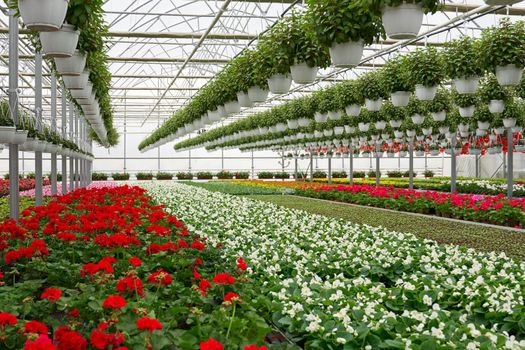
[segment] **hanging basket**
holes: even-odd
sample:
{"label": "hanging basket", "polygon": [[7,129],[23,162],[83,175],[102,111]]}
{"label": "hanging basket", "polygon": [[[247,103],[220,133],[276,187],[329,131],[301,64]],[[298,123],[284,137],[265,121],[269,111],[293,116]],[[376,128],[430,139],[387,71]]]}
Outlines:
{"label": "hanging basket", "polygon": [[253,105],[253,103],[249,98],[248,94],[244,92],[238,92],[237,95],[237,99],[241,107],[252,107]]}
{"label": "hanging basket", "polygon": [[355,127],[349,126],[350,125],[345,125],[344,128],[346,133],[349,134],[353,134],[355,131]]}
{"label": "hanging basket", "polygon": [[417,84],[415,88],[415,94],[418,99],[424,101],[429,101],[433,100],[437,92],[437,86],[424,86],[420,84]]}
{"label": "hanging basket", "polygon": [[284,94],[288,93],[290,89],[292,81],[291,77],[288,75],[280,74],[276,74],[278,75],[274,75],[268,79],[268,84],[270,92],[277,95]]}
{"label": "hanging basket", "polygon": [[329,111],[328,114],[328,119],[333,120],[337,120],[341,119],[342,115],[343,114],[339,111]]}
{"label": "hanging basket", "polygon": [[311,120],[312,119],[306,118],[300,118],[298,119],[297,120],[297,121],[300,127],[306,127],[310,124]]}
{"label": "hanging basket", "polygon": [[510,65],[496,67],[496,76],[499,84],[503,86],[516,86],[520,83],[523,73],[523,67],[518,67],[513,64],[508,64]]}
{"label": "hanging basket", "polygon": [[395,129],[399,128],[402,124],[402,120],[390,120],[389,123],[391,127]]}
{"label": "hanging basket", "polygon": [[360,63],[363,53],[364,47],[364,43],[362,39],[358,41],[349,41],[341,44],[335,43],[329,48],[329,51],[331,58],[333,64],[338,67],[352,67],[357,65]]}
{"label": "hanging basket", "polygon": [[287,124],[289,129],[297,129],[299,127],[298,120],[294,119],[296,120],[287,120]]}
{"label": "hanging basket", "polygon": [[513,128],[516,124],[516,119],[514,118],[504,118],[503,121],[504,127],[507,128]]}
{"label": "hanging basket", "polygon": [[63,76],[71,75],[72,76],[77,76],[82,73],[86,66],[86,56],[78,51],[76,51],[71,57],[67,58],[55,58],[55,63],[58,73]]}
{"label": "hanging basket", "polygon": [[65,19],[68,7],[68,0],[19,0],[18,5],[19,11],[25,26],[29,29],[40,32],[56,31],[60,29]]}
{"label": "hanging basket", "polygon": [[345,130],[343,126],[336,126],[338,127],[334,127],[333,130],[335,135],[341,135],[343,134]]}
{"label": "hanging basket", "polygon": [[439,150],[438,150],[432,149],[434,150],[430,150],[430,155],[433,156],[438,156],[440,154]]}
{"label": "hanging basket", "polygon": [[65,58],[72,57],[77,46],[80,32],[74,28],[74,26],[64,23],[60,30],[52,32],[40,32],[40,39],[43,52],[46,57],[52,57]]}
{"label": "hanging basket", "polygon": [[459,113],[461,117],[468,118],[472,117],[475,111],[475,106],[473,105],[471,106],[463,107],[459,107]]}
{"label": "hanging basket", "polygon": [[437,122],[444,121],[446,118],[446,113],[445,111],[441,111],[439,112],[432,112],[431,115],[433,120]]}
{"label": "hanging basket", "polygon": [[346,114],[351,117],[355,117],[359,116],[361,110],[361,106],[357,104],[353,104],[346,106],[345,109]]}
{"label": "hanging basket", "polygon": [[510,5],[518,3],[522,1],[523,0],[484,0],[487,5],[495,6],[499,6]]}
{"label": "hanging basket", "polygon": [[386,122],[384,121],[376,121],[374,125],[377,130],[384,130],[386,127]]}
{"label": "hanging basket", "polygon": [[13,126],[0,126],[0,144],[9,144],[13,143],[14,138],[16,130],[17,129]]}
{"label": "hanging basket", "polygon": [[71,96],[76,99],[79,104],[82,104],[80,100],[88,100],[91,98],[92,94],[92,85],[89,81],[84,89],[70,90]]}
{"label": "hanging basket", "polygon": [[63,76],[62,78],[66,88],[71,89],[69,90],[75,89],[79,90],[84,89],[86,88],[89,78],[89,73],[85,71],[78,76]]}
{"label": "hanging basket", "polygon": [[419,125],[423,124],[425,117],[419,114],[415,114],[411,116],[411,118],[412,122],[416,125]]}
{"label": "hanging basket", "polygon": [[502,113],[504,110],[504,101],[502,100],[490,100],[488,107],[490,112],[494,114],[498,113]]}
{"label": "hanging basket", "polygon": [[358,127],[361,132],[367,132],[369,130],[370,124],[371,123],[366,123],[360,122],[359,124],[358,122]]}
{"label": "hanging basket", "polygon": [[17,144],[19,145],[25,143],[27,139],[28,131],[22,130],[16,130],[15,132],[11,143],[13,144]]}
{"label": "hanging basket", "polygon": [[395,7],[385,6],[382,12],[382,23],[387,35],[389,38],[398,40],[415,38],[418,34],[423,21],[424,13],[421,5],[417,4],[407,4],[405,3]]}
{"label": "hanging basket", "polygon": [[365,106],[367,109],[368,110],[372,112],[377,111],[378,111],[381,109],[383,102],[382,98],[376,100],[366,99],[365,100]]}
{"label": "hanging basket", "polygon": [[237,102],[239,101],[233,100],[235,101],[230,101],[224,104],[224,108],[227,114],[232,115],[241,112],[241,108],[239,103]]}
{"label": "hanging basket", "polygon": [[257,86],[254,86],[248,89],[248,96],[250,100],[254,103],[258,103],[263,102],[267,99],[269,94],[269,90],[263,89]]}
{"label": "hanging basket", "polygon": [[407,91],[397,91],[392,93],[391,94],[391,98],[392,104],[396,107],[404,107],[408,105],[411,93]]}
{"label": "hanging basket", "polygon": [[481,150],[479,149],[469,149],[469,154],[472,155],[479,155],[481,154]]}
{"label": "hanging basket", "polygon": [[478,128],[485,131],[488,130],[490,126],[490,122],[477,121]]}
{"label": "hanging basket", "polygon": [[294,64],[291,68],[291,74],[293,81],[297,84],[307,84],[312,83],[316,80],[318,69],[318,67],[311,67],[306,64],[308,63],[304,63]]}
{"label": "hanging basket", "polygon": [[315,122],[320,123],[326,123],[328,119],[328,114],[326,113],[323,114],[319,112],[316,112],[314,115]]}
{"label": "hanging basket", "polygon": [[459,94],[469,94],[474,93],[477,91],[479,83],[479,77],[475,76],[471,77],[454,79],[454,84],[455,88]]}

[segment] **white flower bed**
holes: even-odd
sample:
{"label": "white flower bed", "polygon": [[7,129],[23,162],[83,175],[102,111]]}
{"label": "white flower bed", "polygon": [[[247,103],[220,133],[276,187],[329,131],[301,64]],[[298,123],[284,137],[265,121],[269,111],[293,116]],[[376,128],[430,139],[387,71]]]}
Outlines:
{"label": "white flower bed", "polygon": [[[460,180],[457,184],[464,185],[475,185],[488,190],[496,192],[506,193],[507,189],[507,183],[497,183],[485,180]],[[525,191],[525,185],[521,184],[516,184],[516,182],[513,186],[513,191],[521,191],[521,192]],[[445,181],[441,183],[445,183],[450,184],[450,181]]]}
{"label": "white flower bed", "polygon": [[251,267],[249,270],[264,295],[271,299],[275,322],[294,336],[308,349],[344,349],[367,348],[435,349],[437,344],[450,348],[475,349],[525,349],[525,310],[524,305],[525,283],[525,263],[517,263],[502,254],[489,254],[451,246],[440,246],[432,241],[418,239],[412,235],[390,232],[380,228],[355,225],[345,221],[312,214],[171,182],[156,183],[144,182],[139,184],[149,190],[152,196],[180,219],[184,220],[190,229],[208,238],[212,244],[222,243],[225,258],[231,259],[242,255]]}

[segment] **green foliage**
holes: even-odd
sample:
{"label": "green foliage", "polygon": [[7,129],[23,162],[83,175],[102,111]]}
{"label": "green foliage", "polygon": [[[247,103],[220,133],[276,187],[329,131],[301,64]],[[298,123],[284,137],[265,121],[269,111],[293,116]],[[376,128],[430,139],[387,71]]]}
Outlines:
{"label": "green foliage", "polygon": [[344,170],[342,171],[334,171],[332,174],[332,178],[337,179],[347,178],[348,176],[348,175]]}
{"label": "green foliage", "polygon": [[269,172],[265,171],[263,172],[259,172],[257,175],[259,179],[272,179],[274,178],[274,174],[273,172]]}
{"label": "green foliage", "polygon": [[191,173],[187,172],[178,172],[176,175],[177,179],[180,180],[191,180],[193,179],[193,175]]}
{"label": "green foliage", "polygon": [[477,95],[475,94],[460,94],[456,92],[453,92],[453,96],[454,104],[459,107],[467,107],[472,106],[478,104],[479,100]]}
{"label": "green foliage", "polygon": [[435,13],[442,8],[442,1],[436,0],[364,0],[379,13],[384,6],[396,7],[406,3],[413,4],[421,4],[424,14],[430,13],[434,14]]}
{"label": "green foliage", "polygon": [[397,107],[393,105],[391,101],[385,101],[382,106],[380,112],[382,116],[382,120],[388,121],[391,120],[403,120],[407,118],[406,109],[403,107]]}
{"label": "green foliage", "polygon": [[152,180],[153,178],[153,174],[150,172],[138,172],[136,175],[137,180]]}
{"label": "green foliage", "polygon": [[0,126],[14,126],[13,120],[11,119],[9,106],[9,102],[6,100],[2,99],[1,101],[0,99]]}
{"label": "green foliage", "polygon": [[348,80],[336,85],[335,90],[336,88],[336,99],[340,101],[341,105],[346,107],[346,106],[355,104],[362,105],[364,102],[364,98],[362,92],[359,87],[359,83],[358,80]]}
{"label": "green foliage", "polygon": [[196,177],[197,175],[197,179],[211,179],[213,178],[213,174],[210,172],[204,171],[200,171],[202,172],[197,172]]}
{"label": "green foliage", "polygon": [[250,173],[248,172],[236,172],[234,173],[235,179],[249,179],[250,175]]}
{"label": "green foliage", "polygon": [[481,79],[479,88],[478,93],[480,100],[485,103],[488,103],[492,100],[499,100],[508,101],[511,97],[511,93],[509,88],[503,87],[499,84],[494,74],[490,73]]}
{"label": "green foliage", "polygon": [[414,91],[414,84],[411,80],[411,77],[408,68],[408,61],[407,56],[403,55],[398,55],[388,60],[388,62],[380,69],[381,73],[382,81],[384,85],[386,92],[391,93],[399,91],[407,91],[411,92]]}
{"label": "green foliage", "polygon": [[486,104],[478,104],[476,107],[473,117],[474,121],[486,122],[490,122],[493,118],[493,116],[488,107]]}
{"label": "green foliage", "polygon": [[481,45],[483,49],[480,51],[481,57],[482,68],[489,71],[494,71],[497,66],[505,66],[510,64],[514,64],[518,67],[525,67],[525,24],[521,21],[512,23],[509,18],[504,18],[499,22],[499,26],[486,29],[482,31]]}
{"label": "green foliage", "polygon": [[443,111],[448,112],[451,108],[452,101],[451,94],[449,90],[440,87],[437,91],[436,95],[432,101],[425,101],[426,106],[429,112],[437,113]]}
{"label": "green foliage", "polygon": [[327,173],[324,171],[319,170],[315,170],[313,173],[313,178],[327,178]]}
{"label": "green foliage", "polygon": [[397,170],[387,171],[387,176],[390,178],[398,178],[402,177],[402,172]]}
{"label": "green foliage", "polygon": [[464,35],[463,37],[446,43],[443,54],[447,76],[451,79],[462,78],[466,78],[476,76],[481,76],[483,73],[483,68],[480,61],[480,56],[483,49],[481,45],[481,41]]}
{"label": "green foliage", "polygon": [[365,99],[375,100],[380,99],[388,97],[387,96],[383,80],[381,79],[381,75],[379,71],[371,71],[362,75],[358,80],[358,87],[362,92]]}
{"label": "green foliage", "polygon": [[173,178],[173,174],[166,172],[158,172],[155,176],[156,179],[159,180],[172,180]]}
{"label": "green foliage", "polygon": [[445,77],[445,72],[442,54],[432,47],[428,47],[424,49],[417,49],[411,52],[407,56],[407,66],[409,70],[411,81],[416,84],[420,84],[427,87],[439,85]]}
{"label": "green foliage", "polygon": [[103,173],[93,172],[91,176],[92,181],[106,181],[108,179],[108,175],[105,173]]}
{"label": "green foliage", "polygon": [[364,171],[354,171],[353,174],[353,178],[365,178],[366,174]]}
{"label": "green foliage", "polygon": [[227,171],[223,171],[225,170],[218,172],[216,175],[218,179],[232,179],[234,175],[231,172]]}
{"label": "green foliage", "polygon": [[110,176],[114,179],[112,180],[118,181],[129,180],[130,176],[130,174],[128,173],[114,173]]}

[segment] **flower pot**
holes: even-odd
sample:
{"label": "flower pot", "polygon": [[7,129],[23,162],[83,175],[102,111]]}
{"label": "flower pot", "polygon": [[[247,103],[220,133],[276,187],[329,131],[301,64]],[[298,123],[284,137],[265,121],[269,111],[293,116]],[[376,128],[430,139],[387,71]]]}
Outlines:
{"label": "flower pot", "polygon": [[407,155],[407,151],[400,151],[399,154],[400,157],[406,157]]}
{"label": "flower pot", "polygon": [[327,113],[323,114],[319,112],[317,112],[314,114],[314,118],[317,123],[323,123],[327,122],[328,118],[328,114]]}
{"label": "flower pot", "polygon": [[289,92],[291,86],[292,80],[290,76],[282,74],[278,74],[273,76],[268,79],[268,84],[270,92],[274,94],[285,94]]}
{"label": "flower pot", "polygon": [[71,57],[67,58],[60,58],[58,57],[54,59],[57,70],[59,74],[63,76],[66,75],[78,76],[84,71],[86,64],[86,56],[78,51],[76,51]]}
{"label": "flower pot", "polygon": [[287,120],[287,125],[289,129],[297,129],[299,127],[298,120]]}
{"label": "flower pot", "polygon": [[241,107],[252,107],[253,105],[252,101],[249,98],[248,94],[244,92],[238,92],[237,95],[237,99]]}
{"label": "flower pot", "polygon": [[415,38],[419,32],[421,27],[424,15],[421,4],[405,4],[405,3],[395,7],[385,6],[382,12],[382,18],[383,26],[389,38],[398,40],[405,39]]}
{"label": "flower pot", "polygon": [[490,122],[477,121],[478,128],[482,130],[488,130],[490,126]]}
{"label": "flower pot", "polygon": [[373,100],[369,99],[365,99],[365,106],[367,109],[368,110],[373,112],[374,111],[378,111],[380,110],[383,103],[383,100],[381,99]]}
{"label": "flower pot", "polygon": [[479,155],[481,154],[481,150],[479,149],[469,149],[469,154],[472,155]]}
{"label": "flower pot", "polygon": [[402,120],[390,120],[389,123],[392,128],[399,128],[402,124]]}
{"label": "flower pot", "polygon": [[422,84],[417,84],[415,88],[415,94],[418,99],[424,101],[429,101],[433,100],[437,92],[437,86],[429,86],[429,87],[421,85]]}
{"label": "flower pot", "polygon": [[341,119],[342,115],[343,114],[339,111],[329,111],[328,114],[328,119],[333,120],[337,120]]}
{"label": "flower pot", "polygon": [[439,112],[431,112],[432,119],[437,122],[442,121],[444,121],[446,118],[446,113],[445,111],[441,111]]}
{"label": "flower pot", "polygon": [[423,157],[425,154],[425,152],[423,151],[415,151],[415,155],[418,157]]}
{"label": "flower pot", "polygon": [[314,133],[315,138],[322,138],[323,136],[323,132],[315,130]]}
{"label": "flower pot", "polygon": [[438,151],[440,150],[430,150],[430,155],[433,156],[438,156],[440,152]]}
{"label": "flower pot", "polygon": [[490,100],[488,107],[490,112],[495,114],[498,113],[502,113],[504,110],[504,101],[502,100]]}
{"label": "flower pot", "polygon": [[343,134],[345,130],[343,126],[336,126],[338,127],[334,127],[333,130],[335,135],[341,135]]}
{"label": "flower pot", "polygon": [[459,113],[461,117],[468,118],[472,117],[475,111],[475,106],[473,105],[471,106],[463,107],[459,107]]}
{"label": "flower pot", "polygon": [[68,0],[19,0],[18,3],[20,14],[25,25],[29,29],[41,32],[50,31],[57,31],[63,24],[68,8]]}
{"label": "flower pot", "polygon": [[411,138],[415,137],[416,133],[416,131],[414,130],[406,130],[406,133],[407,137]]}
{"label": "flower pot", "polygon": [[325,129],[324,131],[323,129],[323,134],[325,137],[329,137],[333,135],[334,131],[333,129]]}
{"label": "flower pot", "polygon": [[384,130],[386,127],[386,122],[384,121],[377,121],[379,122],[375,122],[375,128],[378,130]]}
{"label": "flower pot", "polygon": [[369,130],[370,124],[371,123],[366,123],[360,122],[359,124],[358,122],[358,127],[361,132],[367,132]]}
{"label": "flower pot", "polygon": [[508,64],[510,65],[496,67],[496,76],[499,84],[503,86],[515,86],[519,84],[521,80],[523,73],[523,67],[518,67],[513,64]]}
{"label": "flower pot", "polygon": [[518,152],[524,152],[525,150],[525,145],[516,145],[515,147],[515,151]]}
{"label": "flower pot", "polygon": [[297,120],[297,121],[300,127],[306,127],[310,124],[311,120],[312,119],[306,118],[300,118],[298,119]]}
{"label": "flower pot", "polygon": [[404,136],[404,132],[402,131],[397,130],[395,131],[394,132],[394,136],[399,139],[403,137]]}
{"label": "flower pot", "polygon": [[0,144],[8,144],[13,143],[14,136],[17,129],[13,126],[0,126]]}
{"label": "flower pot", "polygon": [[254,103],[263,102],[268,98],[269,90],[266,90],[261,88],[257,86],[254,86],[248,89],[248,96],[250,100]]}
{"label": "flower pot", "polygon": [[394,158],[395,154],[394,152],[387,152],[387,157],[390,158]]}
{"label": "flower pot", "polygon": [[464,124],[460,123],[458,126],[458,130],[461,132],[468,132],[469,130],[469,126],[468,124]]}
{"label": "flower pot", "polygon": [[423,135],[428,136],[432,134],[432,129],[431,127],[429,128],[422,128],[422,131]]}
{"label": "flower pot", "polygon": [[347,134],[351,134],[355,132],[355,127],[350,126],[346,125],[344,127],[345,131]]}
{"label": "flower pot", "polygon": [[310,67],[305,63],[294,64],[296,65],[291,66],[291,74],[293,81],[297,84],[308,84],[313,82],[316,80],[318,69],[318,67]]}
{"label": "flower pot", "polygon": [[411,93],[407,91],[397,91],[392,93],[391,94],[391,100],[393,105],[397,107],[404,107],[408,105]]}
{"label": "flower pot", "polygon": [[522,0],[484,0],[484,2],[488,5],[495,6],[510,5],[515,4],[520,2]]}
{"label": "flower pot", "polygon": [[275,125],[277,132],[282,132],[286,131],[287,127],[287,125],[283,123],[278,123]]}
{"label": "flower pot", "polygon": [[352,67],[358,65],[360,62],[363,54],[364,44],[363,39],[358,41],[349,41],[340,44],[334,43],[329,49],[330,54],[332,62],[335,66],[342,67]]}
{"label": "flower pot", "polygon": [[16,130],[15,132],[11,143],[13,144],[17,144],[19,145],[25,143],[27,139],[28,132],[24,130]]}
{"label": "flower pot", "polygon": [[79,76],[63,76],[62,78],[64,83],[66,87],[67,88],[71,90],[74,89],[85,89],[87,85],[89,78],[89,74],[87,71],[83,71]]}
{"label": "flower pot", "polygon": [[40,39],[43,52],[46,57],[54,57],[63,58],[72,57],[77,46],[80,32],[74,28],[74,26],[64,23],[60,30],[51,32],[40,32]]}
{"label": "flower pot", "polygon": [[505,130],[504,129],[503,127],[498,127],[500,128],[494,128],[493,130],[494,134],[499,135],[503,134]]}
{"label": "flower pot", "polygon": [[476,130],[476,135],[477,137],[481,137],[485,136],[486,132],[486,130],[478,128]]}
{"label": "flower pot", "polygon": [[230,101],[225,103],[224,106],[225,112],[230,115],[235,114],[241,112],[241,108],[239,103],[235,100],[234,101]]}
{"label": "flower pot", "polygon": [[411,119],[414,124],[419,125],[423,124],[425,117],[419,114],[415,114],[411,116]]}
{"label": "flower pot", "polygon": [[355,117],[359,116],[361,110],[361,106],[357,104],[353,104],[345,107],[345,111],[347,115],[351,117]]}
{"label": "flower pot", "polygon": [[82,104],[81,101],[91,99],[92,93],[92,85],[89,81],[84,89],[70,90],[71,96],[76,99],[79,104]]}
{"label": "flower pot", "polygon": [[19,146],[19,150],[22,151],[31,152],[35,151],[36,144],[37,140],[33,138],[29,138],[29,136],[24,143]]}
{"label": "flower pot", "polygon": [[503,121],[504,127],[507,128],[511,128],[515,126],[516,124],[516,119],[514,118],[504,118]]}
{"label": "flower pot", "polygon": [[477,76],[471,76],[473,77],[462,78],[458,78],[453,80],[454,86],[458,93],[462,94],[466,94],[475,93],[478,88],[479,82],[479,77]]}

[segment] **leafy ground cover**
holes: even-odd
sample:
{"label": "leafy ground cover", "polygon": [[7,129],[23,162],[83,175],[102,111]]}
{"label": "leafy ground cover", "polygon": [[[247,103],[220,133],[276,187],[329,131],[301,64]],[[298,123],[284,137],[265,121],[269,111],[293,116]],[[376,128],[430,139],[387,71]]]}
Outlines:
{"label": "leafy ground cover", "polygon": [[433,241],[418,238],[411,234],[393,232],[380,228],[353,224],[347,221],[308,213],[242,197],[219,193],[181,184],[143,183],[157,203],[165,203],[167,211],[184,221],[189,229],[207,237],[209,244],[222,246],[222,257],[243,256],[249,266],[247,272],[252,278],[258,297],[249,301],[263,315],[267,314],[278,327],[286,330],[286,338],[306,349],[453,349],[522,349],[525,345],[525,309],[523,297],[525,290],[525,263],[516,261],[501,253],[487,253],[456,246],[440,245]]}
{"label": "leafy ground cover", "polygon": [[272,195],[292,192],[286,189],[268,188],[245,185],[241,183],[225,182],[216,181],[204,182],[200,182],[186,181],[182,183],[189,185],[194,186],[206,189],[213,192],[220,192],[229,194],[234,195]]}
{"label": "leafy ground cover", "polygon": [[380,226],[393,231],[410,233],[421,238],[431,239],[443,244],[454,244],[489,252],[491,251],[502,252],[517,259],[525,260],[525,233],[479,226],[466,223],[447,221],[436,218],[419,217],[403,213],[381,211],[375,208],[367,208],[332,202],[333,203],[324,202],[309,198],[303,198],[295,196],[284,196],[280,195],[268,196],[259,196],[255,195],[248,198],[270,202],[284,207],[297,209],[312,213],[337,218],[341,218],[359,224],[369,224],[375,226]]}

